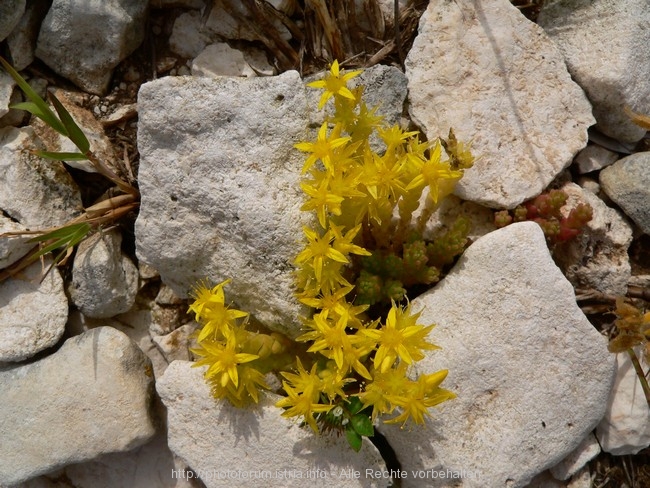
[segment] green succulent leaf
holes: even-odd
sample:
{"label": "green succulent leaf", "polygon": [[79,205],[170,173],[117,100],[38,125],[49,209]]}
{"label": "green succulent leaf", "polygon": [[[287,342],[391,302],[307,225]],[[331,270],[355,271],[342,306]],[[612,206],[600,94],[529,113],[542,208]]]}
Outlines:
{"label": "green succulent leaf", "polygon": [[85,154],[72,152],[61,152],[39,151],[34,152],[39,156],[48,159],[64,161],[81,160],[87,160],[88,158]]}
{"label": "green succulent leaf", "polygon": [[352,428],[350,424],[348,424],[348,427],[345,432],[347,441],[351,447],[355,452],[359,452],[361,448],[362,444],[362,439],[361,435]]}
{"label": "green succulent leaf", "polygon": [[353,416],[350,420],[350,424],[354,430],[356,432],[360,435],[369,437],[374,435],[374,428],[371,420],[369,416],[365,414],[361,413]]}
{"label": "green succulent leaf", "polygon": [[349,412],[353,415],[358,413],[359,412],[363,409],[363,404],[359,398],[359,397],[355,396],[351,396],[347,404],[347,408]]}
{"label": "green succulent leaf", "polygon": [[0,57],[0,63],[4,68],[16,82],[20,88],[31,101],[12,105],[10,108],[25,110],[42,119],[47,124],[55,130],[68,137],[68,133],[63,123],[59,120],[46,103],[31,87],[26,81],[7,61]]}
{"label": "green succulent leaf", "polygon": [[63,105],[56,97],[53,93],[49,93],[51,100],[59,116],[61,121],[67,130],[68,136],[73,143],[77,146],[82,153],[87,153],[90,148],[89,142],[82,130],[75,122],[70,114]]}

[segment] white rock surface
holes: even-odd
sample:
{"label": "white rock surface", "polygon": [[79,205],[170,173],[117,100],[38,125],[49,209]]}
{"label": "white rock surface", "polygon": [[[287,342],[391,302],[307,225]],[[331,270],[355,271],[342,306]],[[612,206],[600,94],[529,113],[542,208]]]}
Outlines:
{"label": "white rock surface", "polygon": [[231,48],[227,43],[216,43],[206,46],[196,58],[192,62],[191,71],[193,76],[206,76],[210,77],[225,76],[252,77],[256,75],[252,68],[247,63],[242,52],[236,49]]}
{"label": "white rock surface", "polygon": [[200,54],[203,50],[211,41],[211,36],[202,32],[203,23],[201,13],[196,11],[190,11],[182,14],[175,19],[169,41],[170,50],[175,53],[184,58],[194,58]]}
{"label": "white rock surface", "polygon": [[149,333],[149,322],[145,313],[141,310],[134,310],[117,316],[112,318],[98,319],[87,317],[77,310],[72,310],[65,330],[74,335],[81,334],[98,327],[112,327],[128,336],[147,356],[150,360],[152,365],[154,378],[161,377],[168,365],[168,362],[153,342],[152,337]]}
{"label": "white rock surface", "polygon": [[[28,267],[19,275],[0,282],[0,361],[22,361],[47,348],[56,344],[63,334],[68,316],[68,301],[64,292],[63,281],[57,269],[53,269],[39,284],[44,269],[39,261]],[[52,261],[46,260],[44,265],[49,266]]]}
{"label": "white rock surface", "polygon": [[614,296],[625,295],[631,274],[631,268],[628,253],[628,249],[632,241],[632,228],[618,211],[609,207],[599,198],[590,192],[573,183],[569,182],[561,188],[568,196],[567,203],[563,208],[563,215],[568,217],[569,211],[580,203],[588,203],[593,208],[593,218],[577,237],[566,243],[558,245],[554,257],[567,278],[576,288],[591,289]]}
{"label": "white rock surface", "polygon": [[616,153],[596,144],[590,144],[578,153],[575,159],[580,174],[583,174],[602,169],[614,163],[619,159],[619,155]]}
{"label": "white rock surface", "polygon": [[563,480],[567,480],[580,471],[586,464],[600,453],[601,449],[596,438],[593,433],[589,433],[587,437],[581,442],[577,448],[558,464],[550,468],[550,472],[556,479]]}
{"label": "white rock surface", "polygon": [[2,0],[0,3],[0,41],[4,40],[13,30],[20,20],[21,17],[25,10],[26,0]]}
{"label": "white rock surface", "polygon": [[44,149],[31,128],[27,127],[19,129],[10,127],[0,128],[0,201],[0,208],[10,216],[31,230],[47,228],[62,224],[78,215],[82,208],[79,190],[61,163],[57,161],[46,161],[28,152],[34,149]]}
{"label": "white rock surface", "polygon": [[99,232],[86,239],[79,244],[73,265],[72,280],[69,290],[71,299],[84,315],[94,318],[102,318],[111,317],[127,311],[133,306],[138,289],[138,283],[139,275],[136,267],[127,256],[121,252],[121,235],[117,229],[105,232]]}
{"label": "white rock surface", "polygon": [[[378,426],[396,452],[403,469],[416,471],[438,469],[479,473],[480,477],[459,479],[462,487],[508,486],[513,488],[524,486],[537,474],[555,465],[575,449],[602,418],[615,373],[613,356],[607,351],[606,341],[592,326],[576,305],[572,287],[552,261],[541,228],[532,222],[522,222],[493,232],[476,241],[464,254],[448,275],[433,289],[413,301],[413,310],[421,310],[420,323],[436,323],[430,339],[443,349],[431,352],[416,367],[418,374],[448,369],[450,374],[442,386],[455,392],[459,397],[431,411],[433,417],[426,427],[405,432],[396,426]],[[445,486],[445,480],[427,479],[427,486]],[[423,480],[409,479],[402,486],[422,486]]]}
{"label": "white rock surface", "polygon": [[[315,436],[312,431],[282,417],[281,410],[273,405],[281,397],[271,394],[265,395],[258,406],[245,409],[237,409],[225,401],[216,401],[211,395],[209,387],[203,378],[203,368],[192,368],[192,362],[174,361],[156,384],[157,391],[168,409],[169,448],[187,463],[208,487],[247,487],[259,485],[282,488],[311,486],[322,487],[387,487],[391,478],[371,479],[365,477],[366,469],[386,470],[385,464],[375,447],[365,440],[359,453],[352,452],[344,438],[333,435]],[[352,470],[362,473],[358,479],[348,479],[341,475],[342,470]]]}
{"label": "white rock surface", "polygon": [[[30,251],[35,245],[27,242],[33,237],[30,234],[23,236],[0,237],[0,269],[4,269],[14,263]],[[26,230],[25,227],[0,214],[0,235],[6,233],[21,232]]]}
{"label": "white rock surface", "polygon": [[54,0],[41,26],[35,55],[56,72],[65,77],[86,91],[100,95],[108,88],[113,68],[135,50],[144,37],[148,0],[110,0],[99,2],[88,2],[84,0]]}
{"label": "white rock surface", "polygon": [[[616,357],[618,369],[616,379],[607,406],[607,410],[604,417],[596,429],[596,435],[604,451],[616,455],[635,454],[650,445],[650,412],[640,383],[633,366],[627,353],[618,353]],[[637,349],[637,355],[645,372],[649,366],[643,359]]]}
{"label": "white rock surface", "polygon": [[178,360],[188,361],[192,359],[189,349],[191,347],[196,347],[195,340],[191,335],[201,327],[195,322],[191,322],[180,327],[168,334],[163,336],[153,336],[152,340],[156,345],[165,358],[168,363]]}
{"label": "white rock surface", "polygon": [[75,488],[199,488],[191,480],[172,477],[173,470],[180,472],[187,469],[186,465],[172,454],[168,447],[164,433],[159,433],[150,442],[132,451],[121,453],[105,454],[92,461],[72,465],[65,468],[65,474]]}
{"label": "white rock surface", "polygon": [[492,0],[481,2],[460,0],[451,2],[431,2],[420,21],[419,33],[406,60],[406,74],[409,81],[410,112],[413,119],[422,129],[430,140],[447,134],[451,126],[461,141],[472,141],[473,154],[479,158],[457,186],[456,194],[462,198],[490,206],[512,208],[523,201],[539,194],[587,143],[587,128],[594,122],[589,104],[580,87],[571,80],[559,51],[539,27],[526,19],[508,0]]}
{"label": "white rock surface", "polygon": [[141,155],[139,177],[142,202],[136,225],[136,244],[138,257],[158,270],[163,280],[181,297],[186,297],[190,289],[205,277],[214,282],[234,278],[226,290],[228,299],[270,327],[295,336],[300,326],[298,318],[304,310],[293,298],[294,283],[292,262],[299,251],[302,228],[312,217],[300,211],[303,199],[299,185],[303,157],[292,145],[305,137],[307,123],[305,89],[296,72],[288,72],[278,77],[245,79],[229,78],[214,79],[202,78],[168,77],[143,85],[139,95],[139,150]]}
{"label": "white rock surface", "polygon": [[14,484],[66,465],[92,459],[101,454],[130,450],[148,441],[156,433],[150,413],[153,378],[147,374],[150,362],[137,346],[122,333],[109,327],[101,327],[67,340],[57,352],[34,363],[0,371],[0,385],[4,394],[0,396],[0,478],[3,483]]}
{"label": "white rock surface", "polygon": [[625,105],[640,113],[650,113],[650,99],[647,95],[650,91],[650,53],[647,48],[650,41],[650,30],[646,27],[650,22],[650,11],[646,0],[627,0],[623,2],[614,2],[607,0],[554,0],[545,1],[537,21],[558,46],[562,52],[571,75],[585,91],[593,106],[593,113],[597,120],[597,128],[606,135],[625,142],[634,142],[641,139],[646,131],[632,123],[623,110]]}
{"label": "white rock surface", "polygon": [[260,76],[272,76],[278,73],[276,69],[269,63],[267,55],[265,51],[252,45],[242,46],[241,50],[248,65]]}

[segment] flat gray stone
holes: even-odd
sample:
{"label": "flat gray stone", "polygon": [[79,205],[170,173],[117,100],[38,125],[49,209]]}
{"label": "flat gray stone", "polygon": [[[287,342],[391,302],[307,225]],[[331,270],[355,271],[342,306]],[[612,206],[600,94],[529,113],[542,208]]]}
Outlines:
{"label": "flat gray stone", "polygon": [[[352,451],[344,437],[332,434],[316,436],[309,428],[302,428],[295,422],[281,416],[282,410],[274,406],[280,396],[273,394],[265,394],[258,405],[245,409],[234,408],[229,402],[215,400],[210,393],[210,388],[203,378],[204,368],[193,368],[190,361],[173,361],[156,384],[157,391],[168,410],[168,439],[171,450],[185,461],[208,487],[247,487],[260,485],[281,488],[312,486],[319,487],[386,487],[390,485],[390,478],[372,479],[366,477],[366,469],[386,471],[385,464],[374,445],[364,439],[360,453]],[[347,478],[341,474],[353,470],[360,472],[359,478]]]}
{"label": "flat gray stone", "polygon": [[[552,261],[541,229],[533,221],[511,225],[482,237],[469,247],[449,274],[433,289],[412,302],[413,310],[422,310],[419,323],[437,325],[429,338],[443,349],[431,352],[414,368],[419,374],[448,369],[450,373],[442,386],[455,392],[459,397],[429,410],[433,417],[425,426],[403,431],[397,426],[379,425],[406,471],[415,472],[441,469],[466,473],[457,486],[469,487],[506,486],[514,488],[525,486],[536,475],[560,462],[578,446],[603,416],[615,373],[614,358],[608,351],[606,341],[589,322],[577,306],[572,287]],[[447,486],[448,479],[409,479],[403,481],[402,487]]]}
{"label": "flat gray stone", "polygon": [[140,45],[144,37],[148,0],[108,0],[100,2],[88,2],[84,0],[54,0],[50,9],[41,26],[35,55],[56,72],[65,77],[86,91],[100,95],[106,91],[114,68]]}
{"label": "flat gray stone", "polygon": [[73,263],[72,280],[69,290],[71,299],[84,315],[94,318],[107,318],[126,312],[133,306],[138,290],[138,284],[139,274],[136,267],[127,256],[122,253],[121,249],[122,235],[116,230],[94,234],[80,243]]}
{"label": "flat gray stone", "polygon": [[231,48],[227,43],[214,43],[208,45],[196,56],[192,62],[191,69],[193,76],[205,76],[209,77],[226,76],[230,76],[253,77],[257,75],[247,63],[242,52],[236,49]]}
{"label": "flat gray stone", "polygon": [[632,219],[644,233],[650,234],[650,151],[627,156],[601,171],[599,180],[603,191],[616,203],[622,208],[626,215]]}
{"label": "flat gray stone", "polygon": [[54,269],[41,281],[42,274],[51,263],[49,259],[44,261],[45,267],[39,262],[34,263],[17,276],[0,282],[0,361],[22,361],[47,348],[55,345],[63,334],[68,316],[68,301],[64,291],[63,282],[58,270]]}
{"label": "flat gray stone", "polygon": [[[34,243],[27,242],[34,236],[28,235],[9,236],[0,237],[0,269],[4,269],[14,263],[25,255],[34,247]],[[16,233],[26,231],[25,227],[0,214],[0,235],[7,233]]]}
{"label": "flat gray stone", "polygon": [[0,479],[9,485],[18,483],[69,464],[90,460],[102,454],[131,450],[147,442],[155,433],[150,407],[153,393],[153,379],[149,372],[150,362],[138,347],[122,333],[110,327],[100,327],[69,340],[55,353],[34,363],[0,371],[0,388],[4,393],[0,397]]}
{"label": "flat gray stone", "polygon": [[563,216],[568,216],[571,209],[582,203],[589,204],[593,211],[593,218],[574,239],[556,246],[555,259],[569,281],[577,288],[596,291],[613,296],[625,295],[631,275],[631,268],[628,250],[633,238],[632,227],[618,211],[609,207],[597,196],[573,183],[569,182],[560,188],[568,195],[567,203],[562,210]]}
{"label": "flat gray stone", "polygon": [[595,144],[591,144],[578,153],[575,159],[580,174],[583,174],[602,169],[612,164],[619,159],[619,155],[616,153],[602,146]]}
{"label": "flat gray stone", "polygon": [[25,10],[26,0],[0,0],[0,41],[3,41],[13,30],[20,20]]}
{"label": "flat gray stone", "polygon": [[23,70],[33,62],[37,39],[41,23],[46,14],[50,4],[47,0],[31,0],[26,5],[24,13],[15,28],[6,40],[7,45],[13,66],[17,71]]}
{"label": "flat gray stone", "polygon": [[186,58],[194,58],[200,54],[208,44],[212,42],[211,36],[202,32],[203,23],[201,13],[197,11],[191,11],[180,14],[175,20],[169,40],[169,44],[171,51],[180,56]]}
{"label": "flat gray stone", "polygon": [[592,103],[598,129],[604,134],[624,142],[636,142],[644,136],[646,131],[633,123],[624,111],[625,105],[637,112],[650,113],[650,99],[647,95],[650,91],[650,53],[647,48],[650,43],[650,31],[647,27],[650,22],[650,11],[646,0],[611,1],[607,0],[545,0],[537,21],[561,50],[571,75],[584,90]]}
{"label": "flat gray stone", "polygon": [[510,208],[539,194],[572,161],[573,156],[587,144],[587,128],[594,123],[590,105],[580,87],[572,81],[560,52],[539,26],[529,21],[507,0],[459,0],[442,2],[431,2],[420,20],[419,32],[405,62],[409,85],[410,115],[431,141],[440,136],[446,137],[451,126],[461,141],[470,142],[476,162],[457,185],[455,194],[462,198],[493,207]]}
{"label": "flat gray stone", "polygon": [[20,128],[6,127],[0,129],[0,201],[0,209],[29,229],[33,230],[44,229],[63,224],[80,214],[82,210],[81,198],[78,188],[61,162],[45,160],[28,152],[35,149],[45,149],[29,127]]}

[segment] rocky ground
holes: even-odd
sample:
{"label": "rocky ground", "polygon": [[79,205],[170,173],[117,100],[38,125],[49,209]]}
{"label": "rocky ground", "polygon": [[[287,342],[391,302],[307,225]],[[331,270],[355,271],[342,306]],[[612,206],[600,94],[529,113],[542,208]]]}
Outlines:
{"label": "rocky ground", "polygon": [[[650,176],[646,130],[633,122],[633,113],[650,115],[650,15],[645,0],[512,2],[506,0],[401,2],[396,27],[393,1],[359,1],[355,10],[331,3],[286,1],[114,0],[98,3],[85,0],[0,0],[0,51],[42,96],[52,89],[90,138],[92,150],[128,185],[138,189],[139,207],[125,205],[119,219],[110,219],[58,267],[42,278],[51,258],[20,268],[33,246],[28,236],[0,236],[0,485],[29,488],[254,486],[242,473],[283,470],[283,477],[264,481],[269,486],[320,486],[423,486],[650,487],[650,413],[630,360],[607,350],[616,296],[626,296],[647,307],[650,281]],[[420,372],[450,369],[445,385],[459,396],[436,410],[426,428],[413,430],[377,425],[389,448],[368,443],[355,455],[341,437],[314,435],[280,416],[271,393],[257,410],[236,410],[213,399],[199,369],[191,369],[190,338],[198,326],[187,313],[187,293],[200,280],[234,278],[228,295],[260,325],[296,337],[303,311],[293,299],[292,261],[300,249],[302,195],[299,186],[303,156],[292,146],[322,124],[317,93],[304,88],[304,78],[316,76],[335,58],[365,72],[354,82],[365,85],[368,105],[378,104],[388,122],[418,128],[430,141],[453,129],[461,140],[471,141],[477,161],[427,226],[430,237],[446,230],[460,214],[472,221],[471,245],[440,283],[413,301],[426,323],[436,323],[433,341],[443,348],[418,363]],[[54,228],[83,215],[83,210],[114,194],[113,185],[85,161],[44,162],[29,150],[74,151],[71,143],[23,111],[7,107],[24,100],[11,77],[0,71],[0,234]],[[593,218],[574,241],[550,247],[537,223],[523,222],[496,229],[493,212],[512,208],[552,187],[568,194],[566,211],[582,202],[592,206]],[[441,469],[464,474],[451,482],[430,477]],[[403,470],[407,476],[383,476],[385,470]]]}

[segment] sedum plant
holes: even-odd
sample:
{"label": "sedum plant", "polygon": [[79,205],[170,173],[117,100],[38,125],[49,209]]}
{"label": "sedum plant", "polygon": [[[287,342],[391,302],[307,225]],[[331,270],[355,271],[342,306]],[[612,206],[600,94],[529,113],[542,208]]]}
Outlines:
{"label": "sedum plant", "polygon": [[[314,140],[297,143],[295,147],[306,154],[301,185],[306,200],[300,210],[314,213],[314,225],[303,227],[304,245],[295,259],[298,300],[312,309],[311,316],[303,318],[304,332],[294,343],[278,334],[253,333],[247,329],[247,313],[227,306],[224,291],[229,279],[211,288],[203,282],[196,287],[190,307],[203,327],[197,337],[196,366],[207,366],[205,376],[216,398],[226,398],[236,405],[259,401],[259,389],[269,389],[263,375],[279,370],[285,396],[277,402],[285,417],[298,417],[316,432],[332,430],[343,431],[352,448],[359,451],[363,436],[374,435],[373,422],[381,417],[387,423],[424,423],[430,408],[455,397],[454,393],[441,387],[448,370],[412,376],[410,369],[428,351],[438,349],[427,337],[435,325],[419,323],[420,313],[409,304],[406,291],[413,285],[434,283],[445,266],[466,247],[468,223],[462,219],[437,242],[427,242],[421,237],[427,221],[474,160],[467,146],[457,140],[451,130],[448,139],[422,143],[418,131],[406,131],[398,126],[386,127],[376,108],[368,108],[363,99],[364,86],[350,88],[347,83],[361,71],[341,72],[336,60],[323,79],[307,84],[322,91],[318,107],[333,106],[333,111],[320,127]],[[369,139],[377,133],[385,146],[381,154],[372,149]]]}
{"label": "sedum plant", "polygon": [[567,217],[562,217],[561,208],[566,204],[567,196],[564,191],[555,189],[541,195],[518,206],[513,210],[503,210],[495,213],[494,221],[497,228],[501,228],[514,222],[531,221],[538,223],[542,229],[549,244],[554,244],[568,241],[578,236],[582,229],[593,217],[593,210],[589,204],[581,203],[571,210]]}

